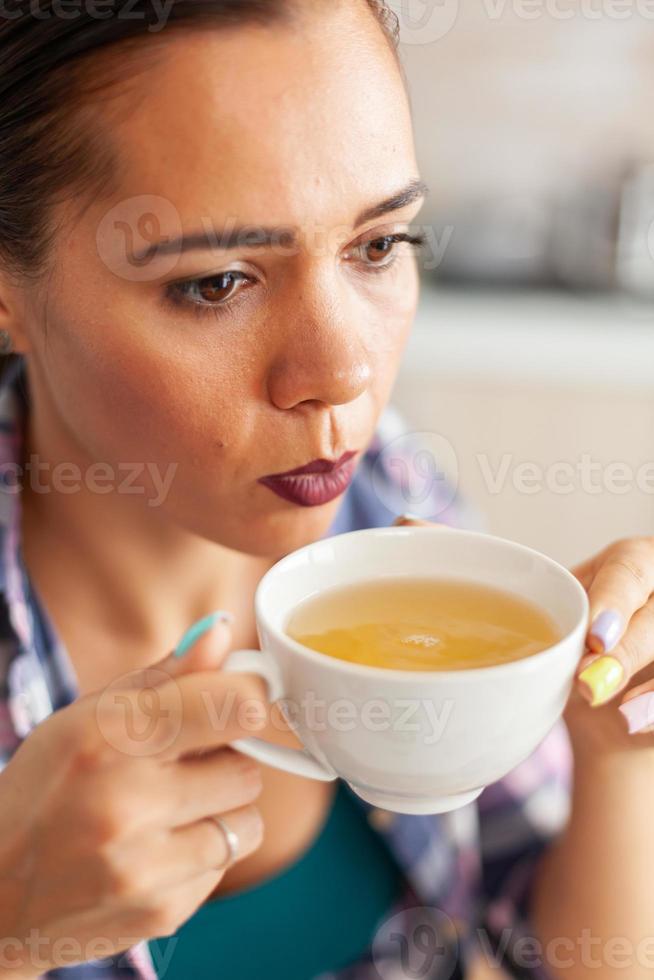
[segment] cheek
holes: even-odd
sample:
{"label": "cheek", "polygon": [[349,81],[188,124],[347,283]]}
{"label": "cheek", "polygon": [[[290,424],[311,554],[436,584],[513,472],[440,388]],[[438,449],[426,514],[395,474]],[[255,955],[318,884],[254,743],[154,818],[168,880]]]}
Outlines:
{"label": "cheek", "polygon": [[[86,323],[68,324],[66,328],[52,325],[51,332],[58,340],[48,344],[45,381],[62,422],[89,459],[115,464],[125,461],[141,461],[199,467],[215,456],[234,452],[235,457],[253,422],[244,394],[248,385],[242,369],[211,353],[176,350],[172,343],[154,348],[142,321],[130,323],[130,319],[115,315],[111,318],[121,326],[113,329],[110,320],[90,326]],[[157,336],[154,324],[150,336]]]}
{"label": "cheek", "polygon": [[415,316],[419,293],[419,280],[417,269],[409,268],[402,276],[401,283],[396,288],[389,290],[382,300],[375,303],[374,316],[371,321],[371,331],[369,335],[369,348],[376,356],[376,387],[383,397],[392,385],[400,365],[403,352],[409,337]]}
{"label": "cheek", "polygon": [[418,268],[418,260],[409,262],[409,267],[407,271],[403,289],[398,291],[396,298],[396,315],[404,322],[404,327],[403,338],[406,339],[416,313],[419,296],[420,284],[420,280]]}

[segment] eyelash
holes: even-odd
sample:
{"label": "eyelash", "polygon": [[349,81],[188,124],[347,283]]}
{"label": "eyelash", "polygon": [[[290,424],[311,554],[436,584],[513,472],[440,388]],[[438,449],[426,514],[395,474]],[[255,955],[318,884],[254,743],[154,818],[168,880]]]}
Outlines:
{"label": "eyelash", "polygon": [[[236,291],[226,299],[216,303],[203,303],[188,298],[188,292],[194,287],[207,281],[225,276],[236,277],[237,281],[249,281],[251,277],[237,270],[227,270],[216,274],[169,284],[166,288],[166,301],[177,308],[182,307],[198,317],[210,313],[218,315],[230,309],[240,290]],[[407,243],[419,251],[426,243],[426,238],[424,234],[395,233],[370,239],[355,248],[361,251],[377,243],[382,242],[393,244]],[[390,260],[382,265],[373,263],[367,266],[367,270],[377,275],[387,271],[394,266],[398,256],[396,249],[394,254]]]}

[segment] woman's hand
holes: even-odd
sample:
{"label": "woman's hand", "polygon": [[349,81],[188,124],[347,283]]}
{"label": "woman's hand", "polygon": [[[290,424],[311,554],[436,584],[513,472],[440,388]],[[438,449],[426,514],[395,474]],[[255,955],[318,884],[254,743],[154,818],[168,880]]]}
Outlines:
{"label": "woman's hand", "polygon": [[3,938],[0,977],[36,978],[47,970],[120,952],[141,939],[170,935],[185,922],[222,879],[228,854],[225,836],[211,815],[222,815],[240,840],[239,860],[254,851],[262,841],[262,820],[254,802],[262,789],[259,765],[225,744],[244,735],[261,734],[269,720],[263,682],[252,674],[224,673],[217,669],[228,651],[229,626],[219,621],[180,660],[171,654],[155,666],[129,676],[54,713],[29,734],[0,775],[0,934]]}
{"label": "woman's hand", "polygon": [[[532,915],[543,948],[561,949],[562,939],[573,952],[553,969],[553,975],[571,980],[614,980],[625,975],[631,980],[648,980],[652,976],[653,906],[650,868],[654,862],[654,839],[652,835],[654,742],[651,726],[654,722],[654,645],[651,634],[654,623],[654,538],[621,540],[573,570],[590,597],[590,615],[586,654],[580,661],[575,685],[564,714],[574,754],[570,815],[564,829],[542,857],[533,892]],[[617,947],[626,955],[614,956]]]}
{"label": "woman's hand", "polygon": [[[577,694],[571,698],[565,717],[574,740],[590,744],[593,749],[623,747],[654,748],[654,536],[622,540],[610,545],[593,558],[572,570],[587,592],[590,602],[589,631],[587,637],[587,654],[582,658],[577,676]],[[594,711],[583,710],[588,703]]]}

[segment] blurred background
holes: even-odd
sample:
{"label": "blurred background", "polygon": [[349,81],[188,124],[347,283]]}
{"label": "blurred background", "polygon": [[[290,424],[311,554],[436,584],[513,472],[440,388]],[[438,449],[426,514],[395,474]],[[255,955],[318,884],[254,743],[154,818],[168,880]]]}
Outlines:
{"label": "blurred background", "polygon": [[654,0],[390,0],[401,24],[401,55],[410,88],[421,174],[432,190],[417,223],[429,239],[421,260],[423,287],[420,308],[393,399],[413,428],[434,433],[452,445],[456,461],[444,467],[478,511],[485,529],[524,542],[570,565],[619,537],[654,533],[654,122],[651,109],[654,84]]}

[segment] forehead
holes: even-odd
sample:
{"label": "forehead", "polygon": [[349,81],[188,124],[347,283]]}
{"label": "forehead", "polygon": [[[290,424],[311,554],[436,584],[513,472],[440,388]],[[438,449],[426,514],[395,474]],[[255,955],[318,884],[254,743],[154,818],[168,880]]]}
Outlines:
{"label": "forehead", "polygon": [[294,26],[249,26],[226,30],[184,31],[165,39],[152,66],[135,77],[132,93],[119,97],[131,99],[134,107],[110,130],[122,162],[122,194],[153,193],[171,200],[183,215],[232,214],[241,221],[301,224],[308,214],[317,219],[348,221],[364,203],[381,199],[404,184],[416,171],[410,115],[401,76],[383,33],[362,3]]}

